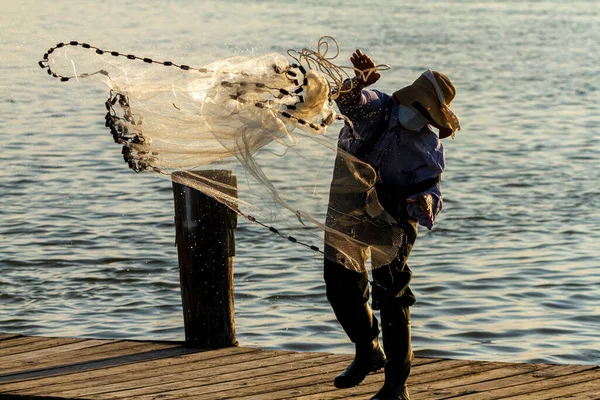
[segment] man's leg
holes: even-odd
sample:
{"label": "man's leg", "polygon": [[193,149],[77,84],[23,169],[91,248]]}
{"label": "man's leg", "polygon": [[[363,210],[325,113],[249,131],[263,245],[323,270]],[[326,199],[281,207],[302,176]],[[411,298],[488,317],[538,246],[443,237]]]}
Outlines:
{"label": "man's leg", "polygon": [[378,322],[368,303],[369,295],[369,286],[368,275],[365,268],[360,272],[351,270],[340,264],[326,258],[324,262],[324,274],[327,296],[336,316],[349,338],[355,345],[356,351],[354,360],[344,372],[335,378],[334,385],[339,388],[353,387],[362,382],[368,373],[376,371],[383,367],[385,362],[385,356],[378,342],[379,329]]}
{"label": "man's leg", "polygon": [[385,366],[385,381],[383,386],[379,392],[372,398],[375,400],[408,400],[409,396],[406,384],[410,373],[413,356],[411,341],[411,331],[409,303],[410,296],[403,297],[381,299],[381,307],[380,311],[381,315],[383,343],[387,358]]}
{"label": "man's leg", "polygon": [[408,400],[409,396],[406,383],[409,376],[413,357],[411,338],[410,313],[409,308],[415,301],[415,297],[409,287],[412,273],[406,263],[417,235],[416,226],[411,223],[405,223],[405,242],[399,250],[397,258],[388,266],[382,266],[373,270],[374,288],[374,299],[379,305],[382,323],[382,329],[383,343],[387,358],[385,366],[385,382],[380,391],[371,400]]}

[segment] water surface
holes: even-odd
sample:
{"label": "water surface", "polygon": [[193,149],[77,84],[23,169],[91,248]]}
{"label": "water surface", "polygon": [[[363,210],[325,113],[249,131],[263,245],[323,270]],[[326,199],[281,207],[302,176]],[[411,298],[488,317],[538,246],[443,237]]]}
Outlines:
{"label": "water surface", "polygon": [[[254,54],[313,46],[321,35],[333,35],[341,43],[343,59],[358,47],[393,67],[376,86],[388,93],[410,83],[427,67],[449,74],[459,91],[453,106],[464,127],[454,142],[446,141],[448,167],[443,179],[445,208],[431,233],[422,229],[410,260],[418,302],[412,309],[414,347],[418,355],[488,360],[598,364],[600,357],[600,246],[599,92],[600,56],[600,4],[594,1],[430,1],[420,6],[404,0],[386,4],[369,0],[340,2],[236,1],[102,2],[61,0],[50,2],[4,2],[0,22],[0,166],[0,331],[34,335],[181,340],[183,335],[170,182],[150,174],[135,175],[127,169],[103,124],[105,88],[53,81],[36,65],[46,48],[62,41],[77,40],[153,58],[185,60],[192,65],[202,65],[225,56]],[[327,304],[321,274],[322,259],[240,220],[235,263],[237,336],[242,345],[279,349],[349,352],[353,350]],[[294,170],[275,163],[268,172],[284,180],[303,180]],[[307,174],[305,179],[329,180],[326,166],[320,174]]]}

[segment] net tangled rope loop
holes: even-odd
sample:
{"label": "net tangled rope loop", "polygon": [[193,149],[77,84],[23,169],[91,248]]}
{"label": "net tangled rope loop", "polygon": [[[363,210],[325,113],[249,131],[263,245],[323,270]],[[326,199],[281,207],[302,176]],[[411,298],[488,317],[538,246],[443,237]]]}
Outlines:
{"label": "net tangled rope loop", "polygon": [[[360,80],[365,81],[375,72],[388,70],[392,67],[386,64],[379,64],[372,68],[361,70],[353,67],[345,66],[338,66],[332,62],[340,55],[340,47],[336,39],[330,36],[322,36],[319,40],[317,46],[317,51],[308,48],[304,48],[299,51],[292,48],[287,51],[288,55],[300,65],[304,64],[311,69],[318,70],[330,79],[329,82],[331,90],[330,100],[334,100],[344,93],[351,91],[354,87],[354,83],[347,71],[352,70]],[[348,88],[341,89],[346,79],[350,79],[350,84]],[[329,55],[331,47],[335,50],[335,55]]]}

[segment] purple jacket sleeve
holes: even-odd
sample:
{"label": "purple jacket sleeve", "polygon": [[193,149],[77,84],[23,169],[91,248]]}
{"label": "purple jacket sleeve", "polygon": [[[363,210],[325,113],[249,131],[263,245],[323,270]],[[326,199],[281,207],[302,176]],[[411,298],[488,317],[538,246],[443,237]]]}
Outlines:
{"label": "purple jacket sleeve", "polygon": [[356,152],[363,142],[368,140],[374,135],[379,122],[384,116],[386,101],[389,101],[389,96],[376,90],[370,90],[364,89],[358,92],[345,94],[343,97],[338,98],[336,102],[341,113],[350,119],[353,125],[353,129],[348,126],[344,126],[340,133],[339,142],[339,146],[352,154],[356,154]]}
{"label": "purple jacket sleeve", "polygon": [[[336,102],[341,113],[354,122],[358,122],[360,120],[369,116],[374,112],[381,111],[384,104],[384,94],[376,90],[366,89],[360,84],[355,84],[352,90],[345,92],[338,97]],[[348,80],[343,83],[347,84]]]}

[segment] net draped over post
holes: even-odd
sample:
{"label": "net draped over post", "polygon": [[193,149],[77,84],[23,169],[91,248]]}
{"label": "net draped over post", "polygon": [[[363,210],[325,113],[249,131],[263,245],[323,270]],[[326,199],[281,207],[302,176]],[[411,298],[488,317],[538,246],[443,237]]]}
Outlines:
{"label": "net draped over post", "polygon": [[[216,199],[249,220],[267,227],[290,241],[302,244],[351,269],[359,269],[360,252],[370,251],[374,268],[392,262],[402,242],[402,231],[394,219],[380,206],[374,186],[378,176],[373,168],[337,147],[337,135],[330,127],[337,120],[350,121],[335,111],[332,100],[341,93],[343,80],[348,76],[344,67],[337,67],[332,61],[340,52],[335,40],[336,55],[328,56],[330,45],[328,38],[321,38],[317,50],[288,51],[288,57],[275,53],[252,57],[235,57],[223,59],[199,68],[167,61],[160,61],[102,49],[80,42],[59,43],[45,54],[40,64],[50,75],[63,81],[103,82],[109,89],[105,122],[115,142],[122,146],[123,158],[135,172],[149,171],[165,175],[178,171],[222,168],[234,161],[245,170],[249,183],[240,186],[239,198],[231,197],[231,188],[202,176],[184,183]],[[322,166],[310,160],[335,164],[333,178],[322,195],[283,177],[293,170],[295,175],[316,175]],[[297,223],[275,228],[269,224],[280,215],[292,215]],[[289,155],[293,149],[296,159],[309,161],[299,166]],[[274,164],[282,173],[272,173]]]}

